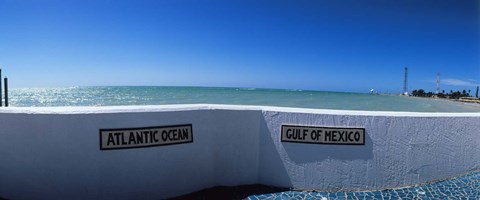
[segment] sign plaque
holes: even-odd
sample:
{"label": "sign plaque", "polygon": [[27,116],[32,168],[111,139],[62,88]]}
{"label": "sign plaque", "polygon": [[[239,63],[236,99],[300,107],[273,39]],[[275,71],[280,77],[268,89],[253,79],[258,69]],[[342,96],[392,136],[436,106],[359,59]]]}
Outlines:
{"label": "sign plaque", "polygon": [[132,128],[116,129],[100,129],[100,149],[103,150],[121,149],[130,148],[137,148],[157,146],[179,144],[185,143],[189,143],[193,142],[192,124],[186,124],[184,125],[163,126],[155,127]]}
{"label": "sign plaque", "polygon": [[365,145],[365,128],[335,127],[324,127],[308,126],[286,125],[282,125],[281,130],[281,141],[284,142],[302,143],[323,144],[348,145]]}

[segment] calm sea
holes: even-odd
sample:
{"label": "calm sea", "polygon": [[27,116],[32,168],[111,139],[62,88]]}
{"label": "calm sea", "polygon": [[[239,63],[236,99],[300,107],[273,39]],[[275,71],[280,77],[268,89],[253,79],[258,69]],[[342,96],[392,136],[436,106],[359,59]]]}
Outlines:
{"label": "calm sea", "polygon": [[218,104],[257,105],[328,109],[355,110],[394,111],[439,112],[480,112],[480,106],[441,100],[425,99],[408,97],[375,95],[354,93],[332,92],[270,89],[242,88],[193,87],[154,87],[147,86],[143,87],[81,87],[59,88],[34,88],[10,89],[9,106],[22,107],[71,106],[105,106],[128,105],[154,105],[177,104],[195,104],[199,103]]}

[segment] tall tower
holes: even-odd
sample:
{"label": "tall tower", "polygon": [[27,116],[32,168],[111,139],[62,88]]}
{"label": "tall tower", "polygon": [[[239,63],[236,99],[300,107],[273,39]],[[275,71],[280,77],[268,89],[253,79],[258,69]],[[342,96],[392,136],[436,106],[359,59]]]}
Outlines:
{"label": "tall tower", "polygon": [[440,75],[441,74],[437,73],[436,84],[436,94],[439,94],[440,90]]}
{"label": "tall tower", "polygon": [[404,95],[406,95],[407,97],[408,93],[408,87],[407,89],[408,81],[408,67],[405,67],[404,78],[403,94]]}

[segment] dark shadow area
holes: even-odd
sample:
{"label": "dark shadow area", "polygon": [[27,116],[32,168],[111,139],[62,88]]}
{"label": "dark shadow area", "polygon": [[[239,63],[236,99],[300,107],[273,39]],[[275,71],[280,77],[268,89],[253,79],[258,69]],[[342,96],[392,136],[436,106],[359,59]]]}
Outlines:
{"label": "dark shadow area", "polygon": [[222,199],[226,200],[233,199],[243,199],[249,197],[247,196],[255,195],[272,193],[276,193],[280,192],[289,191],[289,188],[283,188],[263,185],[259,184],[251,185],[233,186],[230,187],[226,186],[218,186],[191,193],[186,195],[181,196],[172,198],[169,199],[174,200],[188,200],[192,199],[199,200],[203,199],[207,200],[214,199]]}
{"label": "dark shadow area", "polygon": [[260,184],[270,185],[284,187],[293,187],[291,180],[284,163],[278,150],[275,144],[275,140],[270,131],[268,127],[267,122],[262,112],[262,115],[260,124],[259,139],[260,140],[259,145],[259,172],[258,179]]}

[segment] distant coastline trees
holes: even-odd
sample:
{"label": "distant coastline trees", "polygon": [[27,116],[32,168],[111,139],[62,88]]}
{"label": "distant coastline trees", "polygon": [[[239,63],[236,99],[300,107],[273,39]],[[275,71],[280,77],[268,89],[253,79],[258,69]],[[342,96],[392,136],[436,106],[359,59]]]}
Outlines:
{"label": "distant coastline trees", "polygon": [[[470,94],[471,90],[466,91],[468,90],[456,91],[450,90],[450,93],[445,93],[445,91],[443,90],[437,94],[436,94],[432,92],[424,92],[426,91],[422,89],[412,90],[412,96],[421,97],[434,97],[443,98],[454,99],[458,99],[462,97],[472,97]],[[476,92],[476,96],[478,97],[478,92]]]}

